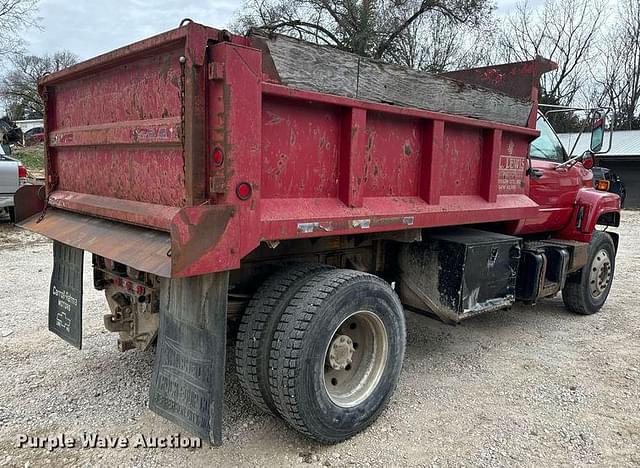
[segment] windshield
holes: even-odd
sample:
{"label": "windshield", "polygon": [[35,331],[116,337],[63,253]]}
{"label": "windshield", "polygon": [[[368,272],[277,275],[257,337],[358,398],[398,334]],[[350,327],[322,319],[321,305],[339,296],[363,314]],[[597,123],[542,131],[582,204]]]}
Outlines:
{"label": "windshield", "polygon": [[555,133],[544,117],[540,115],[537,120],[537,128],[540,132],[540,136],[531,143],[530,150],[530,157],[535,158],[544,159],[557,162],[563,162],[565,153],[563,147]]}

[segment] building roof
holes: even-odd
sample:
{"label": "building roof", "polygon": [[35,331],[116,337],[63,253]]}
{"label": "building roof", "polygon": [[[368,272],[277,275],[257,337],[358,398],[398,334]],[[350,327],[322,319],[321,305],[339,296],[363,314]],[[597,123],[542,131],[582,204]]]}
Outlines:
{"label": "building roof", "polygon": [[18,124],[26,124],[37,123],[41,124],[45,121],[41,118],[37,119],[30,119],[16,120],[15,123]]}
{"label": "building roof", "polygon": [[[640,130],[621,130],[614,132],[611,147],[611,149],[608,153],[597,156],[600,158],[611,159],[640,159]],[[563,133],[558,135],[567,152],[571,151],[573,146],[580,135],[578,143],[573,151],[573,155],[581,154],[589,148],[590,142],[590,132],[586,132],[581,135],[577,133]],[[608,147],[609,133],[605,134],[604,148]]]}

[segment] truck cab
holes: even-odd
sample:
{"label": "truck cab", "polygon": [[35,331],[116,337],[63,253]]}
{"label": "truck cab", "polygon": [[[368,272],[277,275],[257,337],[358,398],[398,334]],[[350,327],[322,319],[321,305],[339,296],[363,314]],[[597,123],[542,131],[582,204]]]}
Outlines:
{"label": "truck cab", "polygon": [[593,188],[593,155],[588,155],[572,164],[567,164],[570,159],[555,131],[544,115],[539,111],[535,125],[541,135],[530,143],[529,196],[541,207],[535,217],[525,219],[517,231],[520,235],[539,232],[541,228],[548,232],[555,232],[560,238],[589,241],[596,224],[617,226],[619,222],[620,198],[615,194]]}

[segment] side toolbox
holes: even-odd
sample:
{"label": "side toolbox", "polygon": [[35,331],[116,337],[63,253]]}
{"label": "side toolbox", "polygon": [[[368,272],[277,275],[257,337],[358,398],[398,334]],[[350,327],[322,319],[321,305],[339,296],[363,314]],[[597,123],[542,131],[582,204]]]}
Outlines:
{"label": "side toolbox", "polygon": [[422,242],[403,245],[398,258],[400,274],[399,293],[404,304],[409,307],[434,313],[444,320],[458,322],[464,319],[485,312],[510,307],[515,301],[516,281],[521,252],[522,239],[516,237],[468,228],[457,228],[431,232],[426,232]]}

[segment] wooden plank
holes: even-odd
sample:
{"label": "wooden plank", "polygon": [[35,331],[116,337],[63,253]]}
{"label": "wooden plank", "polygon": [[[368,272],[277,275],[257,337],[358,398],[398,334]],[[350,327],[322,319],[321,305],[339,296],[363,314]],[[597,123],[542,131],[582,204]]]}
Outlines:
{"label": "wooden plank", "polygon": [[350,207],[363,207],[363,183],[362,176],[364,173],[366,138],[366,110],[358,108],[348,108],[345,112],[342,124],[339,172],[338,194],[341,201]]}
{"label": "wooden plank", "polygon": [[482,119],[520,126],[526,126],[532,105],[530,101],[523,101],[495,91],[451,79],[376,61],[330,47],[317,45],[285,36],[272,34],[267,37],[254,31],[250,37],[253,45],[263,51],[263,72],[273,80],[294,88],[342,96]]}
{"label": "wooden plank", "polygon": [[438,204],[440,200],[440,196],[442,176],[442,168],[444,153],[444,121],[438,120],[427,120],[425,124],[423,140],[420,195],[428,204]]}
{"label": "wooden plank", "polygon": [[489,202],[496,202],[497,198],[497,187],[498,169],[502,139],[502,131],[498,129],[492,130],[485,130],[483,136],[483,156],[481,174],[481,195]]}

